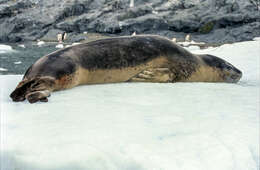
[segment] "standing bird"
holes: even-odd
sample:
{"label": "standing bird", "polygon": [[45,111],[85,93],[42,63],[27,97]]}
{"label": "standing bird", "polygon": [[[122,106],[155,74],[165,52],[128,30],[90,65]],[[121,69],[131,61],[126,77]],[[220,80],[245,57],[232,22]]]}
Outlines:
{"label": "standing bird", "polygon": [[130,5],[129,6],[130,8],[134,7],[134,0],[130,0]]}
{"label": "standing bird", "polygon": [[59,43],[61,43],[66,39],[67,35],[67,33],[65,32],[61,33],[58,33],[57,35],[57,39]]}
{"label": "standing bird", "polygon": [[185,42],[190,42],[191,41],[191,37],[190,34],[187,34],[185,38]]}

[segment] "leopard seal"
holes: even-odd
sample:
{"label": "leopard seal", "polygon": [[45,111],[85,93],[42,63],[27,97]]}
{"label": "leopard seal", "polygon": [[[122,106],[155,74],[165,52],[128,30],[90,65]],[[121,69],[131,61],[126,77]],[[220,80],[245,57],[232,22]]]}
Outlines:
{"label": "leopard seal", "polygon": [[79,85],[88,84],[113,83],[122,82],[159,82],[163,83],[170,82],[225,82],[234,83],[238,82],[242,75],[241,71],[223,59],[210,55],[197,55],[193,54],[166,38],[154,35],[138,35],[136,36],[124,36],[99,40],[73,46],[62,49],[42,57],[29,67],[24,75],[22,80],[10,95],[13,101],[17,102],[27,99],[31,104],[40,101],[47,102],[51,92],[59,90],[71,88]]}

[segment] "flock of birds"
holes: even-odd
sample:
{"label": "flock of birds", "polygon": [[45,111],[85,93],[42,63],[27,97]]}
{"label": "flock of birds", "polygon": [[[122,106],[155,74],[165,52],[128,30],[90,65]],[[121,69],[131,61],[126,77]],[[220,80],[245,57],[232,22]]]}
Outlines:
{"label": "flock of birds", "polygon": [[[67,33],[65,32],[61,33],[58,33],[57,36],[57,40],[58,44],[54,47],[59,48],[61,48],[59,49],[66,47],[72,46],[74,45],[81,44],[79,43],[72,43],[74,44],[64,46],[64,42],[67,38]],[[191,37],[190,34],[187,34],[185,38],[185,41],[183,42],[178,42],[178,44],[184,47],[188,47],[190,45],[204,44],[206,44],[202,42],[200,43],[196,42],[192,40],[191,41]],[[37,45],[40,47],[44,45],[46,43],[42,40],[37,40]],[[177,43],[177,39],[176,38],[172,38],[171,40],[176,43]],[[137,35],[136,32],[133,32],[131,36],[135,36]],[[25,46],[23,45],[18,45],[21,47],[25,48]],[[87,32],[84,32],[84,34],[87,34]],[[198,45],[197,48],[199,49]]]}

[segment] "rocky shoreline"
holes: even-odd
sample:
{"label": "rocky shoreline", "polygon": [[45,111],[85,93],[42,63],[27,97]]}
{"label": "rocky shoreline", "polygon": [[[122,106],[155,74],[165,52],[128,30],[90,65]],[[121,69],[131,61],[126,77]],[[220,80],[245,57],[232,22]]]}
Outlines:
{"label": "rocky shoreline", "polygon": [[134,6],[130,7],[130,0],[54,0],[11,0],[2,0],[0,3],[0,42],[18,42],[42,40],[49,41],[56,41],[56,35],[64,31],[68,33],[68,42],[78,42],[86,39],[85,33],[97,33],[106,36],[131,35],[134,31],[138,34],[156,34],[165,36],[169,38],[176,38],[181,42],[187,34],[190,34],[193,40],[211,43],[225,43],[251,40],[255,37],[260,37],[260,0],[134,0]]}

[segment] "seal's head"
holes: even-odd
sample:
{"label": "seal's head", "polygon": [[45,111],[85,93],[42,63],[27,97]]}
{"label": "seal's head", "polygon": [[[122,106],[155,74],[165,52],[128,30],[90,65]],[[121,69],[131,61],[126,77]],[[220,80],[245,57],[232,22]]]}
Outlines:
{"label": "seal's head", "polygon": [[242,76],[242,72],[234,66],[226,61],[222,59],[212,55],[200,55],[202,59],[207,65],[216,69],[219,74],[219,75],[223,80],[223,82],[233,83],[237,83],[240,79]]}

